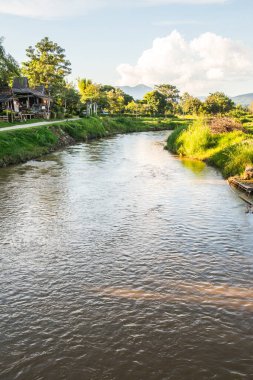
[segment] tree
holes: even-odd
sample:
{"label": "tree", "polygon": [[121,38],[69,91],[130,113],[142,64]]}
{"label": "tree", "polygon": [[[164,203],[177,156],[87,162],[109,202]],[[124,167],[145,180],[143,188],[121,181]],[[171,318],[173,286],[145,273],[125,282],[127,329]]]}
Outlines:
{"label": "tree", "polygon": [[101,92],[106,93],[112,90],[116,90],[114,89],[116,88],[110,85],[101,85]]}
{"label": "tree", "polygon": [[[109,99],[114,97],[112,95],[113,93],[115,98],[115,94],[123,97],[124,99],[124,105],[127,106],[128,104],[134,100],[133,97],[128,94],[124,93],[121,89],[113,87],[114,86],[108,85],[102,85],[101,84],[100,89],[102,95],[100,101],[102,108],[104,108],[108,109],[109,107]],[[110,93],[111,91],[111,93],[108,98],[108,94]],[[123,110],[120,111],[123,112]]]}
{"label": "tree", "polygon": [[234,102],[227,96],[224,93],[220,92],[216,92],[209,95],[204,103],[204,107],[205,111],[209,114],[224,114],[232,110],[235,106]]}
{"label": "tree", "polygon": [[202,104],[202,103],[199,99],[192,96],[188,93],[187,92],[183,94],[181,98],[180,105],[184,114],[198,114],[201,108]]}
{"label": "tree", "polygon": [[81,97],[82,102],[85,103],[89,101],[97,102],[101,109],[106,110],[113,114],[118,113],[124,113],[124,108],[129,102],[133,100],[133,98],[125,93],[121,90],[112,86],[108,85],[104,85],[93,83],[92,80],[85,78],[81,79],[78,79],[78,86]]}
{"label": "tree", "polygon": [[108,105],[108,109],[110,113],[114,114],[123,113],[124,111],[125,101],[124,94],[122,90],[116,88],[116,89],[108,91],[106,94]]}
{"label": "tree", "polygon": [[80,112],[81,106],[81,101],[79,92],[76,89],[73,83],[68,83],[66,82],[64,87],[62,87],[58,93],[55,93],[54,100],[54,107],[53,107],[57,112],[57,109],[63,110],[68,113],[73,114],[77,114]]}
{"label": "tree", "polygon": [[[250,108],[251,107],[244,106],[240,104],[237,104],[229,113],[229,114],[231,117],[239,119],[243,117],[247,117],[248,112],[249,114]],[[252,109],[253,111],[253,108]]]}
{"label": "tree", "polygon": [[28,61],[22,63],[22,71],[23,75],[27,77],[31,86],[44,85],[47,90],[51,89],[51,91],[58,87],[64,86],[64,78],[71,73],[70,62],[66,59],[65,54],[65,50],[56,43],[50,41],[48,37],[45,37],[33,47],[31,46],[26,50],[26,54],[28,58]]}
{"label": "tree", "polygon": [[156,90],[152,90],[154,91],[149,92],[144,95],[144,101],[147,105],[150,113],[153,115],[163,114],[165,113],[166,103],[167,105],[165,96]]}
{"label": "tree", "polygon": [[102,95],[101,92],[101,87],[99,84],[93,83],[90,79],[84,78],[82,79],[78,79],[78,88],[81,96],[81,100],[84,104],[85,103],[88,101],[99,102],[100,99]]}
{"label": "tree", "polygon": [[77,83],[79,91],[82,97],[85,92],[87,88],[91,83],[92,85],[92,80],[87,78],[78,78]]}
{"label": "tree", "polygon": [[132,101],[128,103],[125,107],[125,110],[128,112],[137,116],[138,115],[144,114],[146,113],[146,109],[147,105],[145,103],[144,105],[142,101],[136,101],[132,100]]}
{"label": "tree", "polygon": [[3,38],[0,38],[0,86],[3,87],[10,85],[14,77],[20,76],[20,69],[17,62],[15,60],[10,54],[7,54],[3,46]]}
{"label": "tree", "polygon": [[121,90],[122,92],[122,94],[124,98],[124,104],[127,105],[131,102],[135,100],[134,99],[131,95],[127,94]]}
{"label": "tree", "polygon": [[162,85],[157,85],[155,86],[155,90],[157,91],[165,97],[166,101],[166,110],[174,113],[180,97],[179,95],[179,91],[176,86],[168,84],[160,84]]}
{"label": "tree", "polygon": [[132,101],[130,102],[129,102],[125,108],[126,110],[127,111],[133,114],[137,114],[138,112],[138,106],[137,102],[133,101]]}

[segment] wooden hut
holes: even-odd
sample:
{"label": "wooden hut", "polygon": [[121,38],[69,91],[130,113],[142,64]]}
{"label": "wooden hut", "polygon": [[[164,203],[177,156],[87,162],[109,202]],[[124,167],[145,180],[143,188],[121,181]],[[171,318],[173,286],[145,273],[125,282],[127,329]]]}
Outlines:
{"label": "wooden hut", "polygon": [[0,88],[0,111],[6,110],[11,111],[12,118],[15,119],[25,120],[33,117],[49,119],[50,115],[50,105],[51,101],[50,97],[46,95],[44,86],[39,86],[35,88],[29,88],[28,78],[24,77],[14,79],[12,88]]}

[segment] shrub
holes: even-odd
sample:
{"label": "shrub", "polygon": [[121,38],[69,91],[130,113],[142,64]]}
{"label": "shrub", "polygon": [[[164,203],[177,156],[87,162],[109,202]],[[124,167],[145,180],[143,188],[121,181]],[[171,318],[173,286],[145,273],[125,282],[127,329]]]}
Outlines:
{"label": "shrub", "polygon": [[59,119],[64,119],[64,113],[62,112],[57,112],[56,114],[56,118]]}
{"label": "shrub", "polygon": [[210,119],[209,124],[211,131],[211,132],[216,134],[219,133],[231,132],[235,130],[243,130],[243,127],[241,123],[230,118],[226,117],[221,117],[223,118],[218,117],[216,118],[214,118]]}

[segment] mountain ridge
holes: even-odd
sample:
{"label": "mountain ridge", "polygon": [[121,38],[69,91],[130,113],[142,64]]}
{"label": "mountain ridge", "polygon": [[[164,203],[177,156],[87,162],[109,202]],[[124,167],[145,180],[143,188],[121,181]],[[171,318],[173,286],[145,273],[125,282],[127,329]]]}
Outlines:
{"label": "mountain ridge", "polygon": [[142,99],[145,94],[153,90],[153,88],[142,84],[138,84],[140,85],[132,86],[118,86],[122,91],[131,96],[136,100],[138,100]]}
{"label": "mountain ridge", "polygon": [[[143,84],[138,84],[140,85],[132,86],[118,86],[118,89],[119,88],[127,94],[131,96],[136,100],[138,100],[142,99],[145,94],[153,90],[153,88],[145,85]],[[249,106],[253,101],[253,92],[251,93],[242,94],[235,96],[231,97],[231,98],[236,104],[240,104],[243,106]],[[202,101],[206,100],[206,96],[199,96],[198,98]]]}

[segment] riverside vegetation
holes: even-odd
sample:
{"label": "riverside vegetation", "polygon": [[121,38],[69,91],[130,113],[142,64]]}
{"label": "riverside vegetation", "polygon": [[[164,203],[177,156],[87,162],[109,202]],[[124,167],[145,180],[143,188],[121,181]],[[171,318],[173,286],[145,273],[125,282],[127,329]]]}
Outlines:
{"label": "riverside vegetation", "polygon": [[[57,150],[74,143],[111,136],[120,133],[125,133],[160,130],[173,130],[167,141],[166,148],[176,154],[194,159],[205,161],[219,169],[225,178],[233,176],[239,176],[243,177],[245,169],[253,166],[253,119],[250,115],[236,122],[228,118],[207,119],[190,117],[151,118],[147,117],[134,118],[128,117],[97,117],[83,118],[73,121],[60,121],[56,124],[17,130],[1,131],[0,136],[0,167],[27,161]],[[228,130],[223,130],[225,125]]]}
{"label": "riverside vegetation", "polygon": [[43,155],[61,148],[68,145],[83,141],[110,136],[120,133],[125,133],[160,130],[167,130],[174,129],[176,125],[181,126],[189,123],[188,119],[179,119],[175,117],[165,119],[155,118],[137,118],[115,117],[116,118],[106,117],[101,118],[95,117],[85,118],[73,121],[61,122],[56,124],[31,128],[5,131],[0,132],[0,167],[6,166],[12,164],[23,162],[33,158],[37,158]]}
{"label": "riverside vegetation", "polygon": [[[184,126],[179,126],[169,137],[167,143],[167,148],[174,153],[194,159],[202,160],[214,166],[220,170],[225,178],[236,176],[244,177],[245,168],[253,166],[253,128],[252,117],[250,116],[241,120],[241,128],[239,123],[229,119],[224,124],[231,125],[227,131],[212,128],[212,123],[206,119],[196,119],[192,125]],[[218,125],[222,124],[218,120]]]}
{"label": "riverside vegetation", "polygon": [[[167,148],[175,153],[197,159],[203,160],[219,168],[225,177],[242,175],[247,166],[253,167],[253,103],[247,107],[237,105],[225,94],[221,92],[212,93],[203,101],[187,93],[181,94],[178,88],[171,84],[161,84],[154,86],[154,90],[145,94],[142,100],[136,100],[118,88],[110,85],[98,84],[87,78],[79,78],[76,84],[66,82],[66,76],[71,73],[71,63],[65,56],[65,50],[46,36],[33,47],[29,47],[26,51],[27,60],[20,67],[13,57],[5,52],[3,45],[3,39],[0,38],[0,86],[7,87],[11,84],[14,77],[24,75],[29,79],[29,83],[34,87],[42,85],[52,98],[50,115],[52,119],[62,119],[85,115],[86,106],[91,102],[96,103],[100,114],[113,116],[104,118],[91,118],[73,122],[62,122],[50,126],[12,131],[0,131],[0,166],[20,162],[37,157],[66,145],[80,141],[108,136],[117,133],[123,133],[161,129],[176,129],[168,139]],[[222,121],[214,131],[209,119],[215,117]],[[7,109],[2,111],[3,116],[9,115],[11,111]],[[0,123],[0,127],[4,128],[8,123]],[[49,61],[55,63],[47,65]],[[230,119],[221,119],[225,117]]]}

